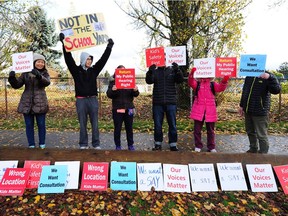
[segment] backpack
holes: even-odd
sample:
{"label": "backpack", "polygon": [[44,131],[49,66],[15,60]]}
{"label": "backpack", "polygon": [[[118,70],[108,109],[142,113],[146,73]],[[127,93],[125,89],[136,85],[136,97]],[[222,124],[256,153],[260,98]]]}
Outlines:
{"label": "backpack", "polygon": [[[195,90],[193,90],[192,104],[193,104],[196,97],[198,96],[198,92],[200,88],[200,81],[197,81],[197,86]],[[214,82],[210,82],[210,87],[212,92],[214,96],[216,95],[216,94],[214,86]],[[217,107],[217,102],[216,97],[215,97],[215,102]]]}

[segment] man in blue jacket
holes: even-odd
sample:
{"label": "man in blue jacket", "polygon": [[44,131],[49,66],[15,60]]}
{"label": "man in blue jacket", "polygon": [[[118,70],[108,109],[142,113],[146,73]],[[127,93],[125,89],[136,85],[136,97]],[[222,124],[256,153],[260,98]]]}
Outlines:
{"label": "man in blue jacket", "polygon": [[88,144],[87,121],[89,116],[91,124],[92,130],[92,146],[96,149],[101,149],[100,144],[98,122],[98,99],[97,84],[96,80],[101,71],[104,67],[110,56],[114,43],[112,39],[108,39],[108,44],[104,52],[99,60],[92,66],[93,56],[83,51],[80,56],[80,65],[76,65],[75,61],[72,56],[71,52],[66,52],[65,47],[63,41],[65,37],[63,33],[60,33],[59,38],[62,43],[64,58],[67,66],[74,80],[75,88],[76,105],[78,118],[80,125],[80,136],[79,141],[80,149],[88,149]]}
{"label": "man in blue jacket", "polygon": [[[270,108],[271,94],[280,94],[281,87],[276,77],[272,74],[266,71],[266,72],[260,75],[260,77],[246,77],[245,80],[242,92],[239,111],[240,115],[245,117],[245,129],[250,143],[250,147],[247,153],[268,153],[269,148],[268,133],[269,114]],[[258,142],[259,144],[259,151],[258,148]]]}

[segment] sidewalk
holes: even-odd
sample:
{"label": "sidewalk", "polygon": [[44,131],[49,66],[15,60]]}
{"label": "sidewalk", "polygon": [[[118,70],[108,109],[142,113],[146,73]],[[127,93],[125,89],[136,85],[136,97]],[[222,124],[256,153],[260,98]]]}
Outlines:
{"label": "sidewalk", "polygon": [[[233,135],[216,135],[216,148],[218,152],[229,153],[241,153],[247,151],[249,147],[249,143],[248,138],[245,134]],[[79,148],[78,142],[79,136],[79,132],[47,132],[46,139],[46,148],[71,148],[75,149]],[[16,131],[12,130],[0,130],[0,147],[6,146],[15,147],[26,147],[28,146],[26,138],[25,131],[23,130]],[[272,154],[288,154],[288,136],[282,135],[269,135],[270,146],[269,153]],[[136,150],[143,151],[151,151],[153,147],[153,135],[145,133],[134,133],[134,143]],[[182,134],[178,135],[178,148],[182,151],[193,151],[194,147],[194,143],[192,133],[190,134]],[[111,150],[115,149],[113,137],[113,133],[100,133],[101,148],[105,150]],[[123,130],[122,135],[122,148],[127,150],[127,144],[125,136],[125,132]],[[164,137],[163,150],[169,150],[169,146],[167,143],[167,137]],[[203,137],[202,139],[205,144],[206,138],[203,133]],[[89,134],[89,140],[91,143],[91,134]],[[37,144],[37,133],[35,137]],[[202,150],[205,151],[206,147]],[[91,146],[90,142],[89,144],[90,148]]]}

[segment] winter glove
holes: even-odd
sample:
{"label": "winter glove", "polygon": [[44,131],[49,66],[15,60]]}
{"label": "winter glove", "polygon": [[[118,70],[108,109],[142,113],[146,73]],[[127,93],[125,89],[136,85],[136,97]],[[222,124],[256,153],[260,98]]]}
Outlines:
{"label": "winter glove", "polygon": [[149,67],[149,71],[154,72],[156,70],[156,66],[157,65],[153,64]]}
{"label": "winter glove", "polygon": [[37,79],[41,79],[42,78],[39,71],[36,69],[32,69],[31,73],[36,76]]}
{"label": "winter glove", "polygon": [[194,73],[196,72],[196,68],[194,66],[191,70],[190,75],[192,77],[194,77]]}
{"label": "winter glove", "polygon": [[228,76],[224,76],[223,80],[221,80],[225,83],[227,83],[230,77]]}
{"label": "winter glove", "polygon": [[12,71],[9,73],[9,77],[15,77],[15,71]]}
{"label": "winter glove", "polygon": [[174,72],[177,72],[179,68],[178,64],[174,62],[172,64],[172,68]]}
{"label": "winter glove", "polygon": [[62,33],[59,34],[59,39],[61,42],[62,44],[63,42],[63,41],[65,37],[66,36]]}
{"label": "winter glove", "polygon": [[114,45],[114,41],[110,38],[108,40],[108,45],[106,46],[112,49],[113,45]]}

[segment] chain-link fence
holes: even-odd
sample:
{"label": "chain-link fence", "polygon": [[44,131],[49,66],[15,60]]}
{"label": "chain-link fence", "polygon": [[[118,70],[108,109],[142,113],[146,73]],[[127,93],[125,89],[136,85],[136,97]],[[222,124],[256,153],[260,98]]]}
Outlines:
{"label": "chain-link fence", "polygon": [[[50,112],[55,113],[60,109],[65,109],[65,116],[72,116],[76,118],[75,106],[74,85],[73,79],[69,78],[51,78],[51,85],[46,88],[46,90],[48,97]],[[234,78],[229,80],[229,85],[225,91],[217,94],[217,102],[219,118],[222,120],[229,120],[227,113],[238,115],[237,113],[244,79]],[[11,88],[7,77],[0,77],[0,118],[7,118],[15,114],[24,87],[16,90]],[[145,118],[150,118],[152,115],[150,111],[152,110],[152,96],[151,98],[153,86],[146,84],[145,77],[136,77],[136,83],[140,92],[140,96],[135,99],[135,105],[138,110],[138,117],[141,116]],[[103,120],[111,118],[111,100],[107,98],[106,93],[109,81],[108,78],[98,78],[97,82],[99,94],[99,116],[100,120]],[[273,121],[286,121],[288,117],[286,109],[288,102],[288,95],[280,93],[279,95],[272,95],[270,119]],[[179,95],[178,104],[179,109],[184,110],[188,116],[189,114],[191,105],[192,91],[188,86],[186,81],[178,90],[185,91],[178,94]],[[279,81],[284,83],[288,80],[281,80]]]}

